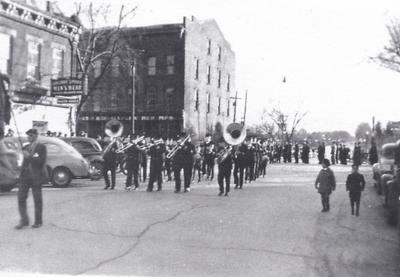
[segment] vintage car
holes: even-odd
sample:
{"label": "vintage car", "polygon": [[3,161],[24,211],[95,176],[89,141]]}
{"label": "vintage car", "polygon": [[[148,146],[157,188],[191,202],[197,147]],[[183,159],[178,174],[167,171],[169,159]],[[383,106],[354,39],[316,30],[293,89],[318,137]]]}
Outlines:
{"label": "vintage car", "polygon": [[377,190],[378,194],[385,194],[385,203],[387,203],[387,182],[393,179],[394,173],[395,153],[397,145],[396,143],[388,143],[383,145],[378,163],[373,165],[373,174],[375,181],[375,186]]}
{"label": "vintage car", "polygon": [[[69,185],[72,179],[77,178],[89,178],[89,164],[75,148],[63,141],[57,138],[51,137],[45,137],[39,136],[38,141],[46,146],[47,150],[47,159],[46,166],[48,170],[50,180],[53,186],[58,187],[65,187]],[[26,137],[8,137],[4,139],[6,147],[17,152],[19,156],[19,162],[22,166],[22,153],[21,142],[23,148],[28,142]]]}
{"label": "vintage car", "polygon": [[86,158],[89,163],[90,167],[89,172],[91,180],[98,180],[102,178],[103,164],[102,149],[100,145],[96,140],[92,138],[80,137],[63,137],[59,139],[61,139],[72,146],[85,158]]}
{"label": "vintage car", "polygon": [[20,168],[22,164],[22,160],[20,156],[15,149],[11,149],[7,147],[3,138],[0,142],[0,192],[6,192],[10,191],[17,186],[18,180],[20,173]]}

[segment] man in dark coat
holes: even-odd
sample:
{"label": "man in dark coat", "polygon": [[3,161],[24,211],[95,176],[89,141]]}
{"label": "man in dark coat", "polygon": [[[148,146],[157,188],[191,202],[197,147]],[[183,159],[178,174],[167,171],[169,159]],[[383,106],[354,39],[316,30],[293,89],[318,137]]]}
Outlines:
{"label": "man in dark coat", "polygon": [[[141,155],[140,156],[140,151],[137,144],[132,146],[125,151],[126,157],[126,163],[127,175],[125,185],[125,190],[130,190],[134,185],[133,189],[136,190],[139,186],[139,167]],[[136,138],[133,134],[130,136],[130,140],[132,140]],[[133,185],[132,182],[132,176],[133,178]]]}
{"label": "man in dark coat", "polygon": [[150,176],[148,185],[147,190],[149,192],[153,191],[153,185],[156,180],[158,186],[157,190],[160,191],[162,190],[162,170],[165,157],[165,153],[166,151],[164,143],[160,139],[157,143],[152,145],[149,150],[148,154],[150,157]]}
{"label": "man in dark coat", "polygon": [[355,144],[353,154],[353,164],[357,166],[360,166],[362,163],[362,151],[360,142],[356,143]]}
{"label": "man in dark coat", "polygon": [[331,149],[331,163],[333,166],[336,162],[336,142],[332,142]]}
{"label": "man in dark coat", "polygon": [[234,177],[235,189],[243,189],[244,173],[247,166],[246,155],[247,150],[249,149],[247,147],[243,142],[237,149],[234,154]]}
{"label": "man in dark coat", "polygon": [[327,159],[323,159],[322,164],[322,168],[318,175],[316,180],[315,183],[315,187],[321,195],[321,199],[322,205],[323,207],[322,212],[328,212],[330,209],[329,197],[332,192],[333,191],[334,191],[336,187],[336,183],[335,178],[333,171],[329,168],[331,162]]}
{"label": "man in dark coat", "polygon": [[[354,215],[359,216],[359,209],[360,205],[361,193],[364,190],[365,186],[365,180],[363,175],[358,172],[358,166],[354,164],[353,163],[352,169],[352,173],[347,177],[346,186],[346,190],[349,191],[350,202],[351,206],[351,214]],[[356,210],[354,212],[354,206],[356,206]]]}
{"label": "man in dark coat", "polygon": [[378,162],[378,153],[377,148],[375,143],[373,142],[371,147],[369,151],[369,161],[370,165],[372,165]]}
{"label": "man in dark coat", "polygon": [[[105,149],[103,153],[103,176],[105,181],[105,185],[104,189],[107,190],[109,187],[112,191],[115,188],[116,180],[117,153],[116,152],[117,148],[116,141],[112,140],[108,146]],[[108,173],[109,171],[111,174],[111,189],[110,186],[110,181]]]}
{"label": "man in dark coat", "polygon": [[[219,196],[223,195],[228,196],[230,189],[230,182],[232,167],[232,161],[233,163],[230,147],[226,142],[222,139],[219,143],[217,151],[218,154],[224,153],[222,156],[223,158],[218,159],[218,172]],[[224,182],[225,184],[225,191],[224,188]]]}
{"label": "man in dark coat", "polygon": [[[195,146],[191,143],[190,139],[183,143],[179,148],[173,158],[173,163],[175,182],[175,193],[180,192],[181,188],[181,180],[180,175],[182,168],[184,172],[184,192],[190,192],[190,187],[192,174],[193,164],[193,156],[195,153]],[[183,133],[178,141],[178,145],[186,138],[186,134]]]}
{"label": "man in dark coat", "polygon": [[309,146],[307,142],[304,145],[303,143],[302,155],[302,159],[303,163],[308,164],[309,162],[310,147]]}
{"label": "man in dark coat", "polygon": [[325,158],[325,143],[323,142],[321,142],[318,148],[318,156],[319,164],[323,164],[322,163]]}
{"label": "man in dark coat", "polygon": [[294,155],[295,163],[298,164],[299,162],[299,153],[300,149],[299,151],[299,146],[297,142],[296,141],[294,148]]}
{"label": "man in dark coat", "polygon": [[29,145],[23,148],[23,153],[24,157],[20,179],[21,183],[18,192],[18,206],[21,219],[19,224],[14,228],[19,229],[29,225],[29,220],[27,212],[27,200],[29,189],[31,187],[33,196],[35,209],[35,221],[31,228],[38,228],[42,226],[42,212],[43,208],[42,193],[42,185],[48,181],[48,175],[46,167],[47,154],[47,150],[44,144],[42,144],[37,141],[38,137],[38,131],[35,129],[31,129],[26,132],[28,136]]}

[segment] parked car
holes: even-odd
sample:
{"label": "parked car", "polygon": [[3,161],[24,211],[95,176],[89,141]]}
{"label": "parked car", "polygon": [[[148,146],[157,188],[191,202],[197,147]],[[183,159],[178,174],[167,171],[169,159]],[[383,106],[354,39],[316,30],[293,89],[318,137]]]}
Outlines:
{"label": "parked car", "polygon": [[378,164],[373,165],[373,174],[375,181],[375,186],[377,190],[378,194],[384,193],[385,197],[385,204],[387,201],[387,182],[393,179],[394,173],[395,153],[397,145],[396,143],[387,143],[382,146],[381,154],[379,160]]}
{"label": "parked car", "polygon": [[[45,137],[39,136],[38,141],[46,146],[47,150],[47,160],[46,164],[50,180],[53,186],[58,187],[65,187],[69,185],[72,179],[77,178],[89,178],[89,164],[85,158],[73,147],[60,139],[52,137]],[[26,137],[8,137],[4,139],[6,146],[10,149],[16,150],[21,160],[22,160],[22,152],[20,142],[20,138],[24,147],[28,142]]]}
{"label": "parked car", "polygon": [[22,164],[22,158],[14,148],[7,146],[4,140],[0,140],[0,192],[10,192],[13,188],[17,186],[18,180],[20,173],[20,168]]}
{"label": "parked car", "polygon": [[61,139],[72,146],[85,158],[86,158],[90,166],[89,171],[90,178],[93,180],[97,180],[101,179],[102,175],[103,167],[102,147],[100,145],[96,140],[92,138],[80,137],[64,137],[59,139]]}

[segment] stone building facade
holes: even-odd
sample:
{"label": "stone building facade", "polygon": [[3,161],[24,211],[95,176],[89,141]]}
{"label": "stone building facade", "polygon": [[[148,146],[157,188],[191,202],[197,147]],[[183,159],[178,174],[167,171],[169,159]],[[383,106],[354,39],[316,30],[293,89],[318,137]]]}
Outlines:
{"label": "stone building facade", "polygon": [[31,128],[36,124],[54,131],[68,133],[69,129],[67,122],[70,115],[70,110],[68,106],[57,105],[56,99],[50,96],[51,79],[74,76],[76,69],[75,55],[80,29],[79,24],[72,19],[64,16],[54,10],[49,1],[45,10],[41,10],[35,5],[35,1],[21,1],[0,0],[0,73],[5,74],[9,77],[11,98],[15,102],[13,108],[18,126],[21,131]]}
{"label": "stone building facade", "polygon": [[[116,60],[105,78],[101,89],[96,90],[87,101],[80,116],[80,122],[78,126],[93,136],[104,133],[104,124],[112,118],[119,118],[124,125],[126,132],[132,132],[132,107],[134,102],[135,112],[135,133],[143,133],[150,136],[174,137],[179,133],[184,131],[193,135],[195,139],[202,139],[207,132],[212,133],[218,131],[218,127],[231,122],[233,103],[230,99],[231,94],[235,89],[235,55],[219,28],[214,20],[201,21],[185,17],[182,23],[130,28],[124,29],[123,43],[127,44],[134,53],[135,75],[127,64],[121,67],[122,60]],[[133,75],[135,76],[135,102],[132,98]],[[119,67],[119,74],[114,74]]]}

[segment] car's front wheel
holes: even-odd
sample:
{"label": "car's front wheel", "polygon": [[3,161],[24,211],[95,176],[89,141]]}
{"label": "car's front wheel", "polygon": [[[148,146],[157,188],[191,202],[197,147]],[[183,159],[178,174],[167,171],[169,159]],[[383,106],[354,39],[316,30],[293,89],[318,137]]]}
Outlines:
{"label": "car's front wheel", "polygon": [[58,167],[53,170],[52,175],[51,181],[54,187],[67,187],[70,183],[72,179],[72,178],[71,174],[67,168],[62,167]]}

